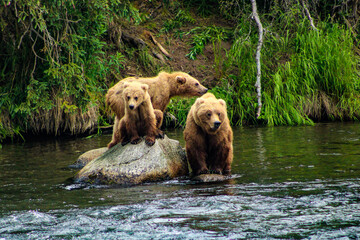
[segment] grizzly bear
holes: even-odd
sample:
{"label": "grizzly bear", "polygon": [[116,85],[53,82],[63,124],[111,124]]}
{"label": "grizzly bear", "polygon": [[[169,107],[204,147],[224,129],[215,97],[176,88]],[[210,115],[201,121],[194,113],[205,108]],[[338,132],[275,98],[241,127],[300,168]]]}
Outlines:
{"label": "grizzly bear", "polygon": [[149,86],[148,92],[151,98],[151,101],[155,110],[155,114],[157,122],[157,128],[161,127],[163,119],[163,113],[170,101],[170,98],[176,96],[183,96],[187,97],[196,96],[200,96],[206,93],[208,89],[201,85],[198,80],[183,72],[175,72],[171,73],[161,72],[156,77],[148,78],[141,78],[129,77],[122,80],[109,89],[106,95],[106,102],[115,114],[114,130],[116,129],[120,119],[124,116],[125,110],[124,100],[122,99],[123,86],[125,82],[140,82]]}
{"label": "grizzly bear", "polygon": [[218,99],[211,93],[208,93],[197,99],[191,108],[188,114],[184,134],[186,152],[188,161],[192,170],[193,175],[212,173],[228,175],[231,173],[231,165],[233,158],[233,134],[227,114],[226,104],[224,100]]}
{"label": "grizzly bear", "polygon": [[156,126],[156,119],[154,110],[150,100],[150,96],[148,92],[148,85],[137,82],[125,82],[123,85],[122,97],[123,99],[125,114],[117,124],[114,130],[112,141],[108,145],[108,149],[120,142],[123,146],[129,142],[133,144],[138,144],[141,140],[141,136],[146,136],[145,141],[147,145],[152,146],[155,142],[155,138],[159,131]]}

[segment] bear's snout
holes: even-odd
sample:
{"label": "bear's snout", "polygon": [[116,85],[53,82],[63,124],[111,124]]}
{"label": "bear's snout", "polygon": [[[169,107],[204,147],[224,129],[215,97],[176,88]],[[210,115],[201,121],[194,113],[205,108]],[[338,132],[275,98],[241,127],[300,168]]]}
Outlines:
{"label": "bear's snout", "polygon": [[130,104],[132,105],[129,105],[129,107],[131,110],[134,109],[134,105]]}
{"label": "bear's snout", "polygon": [[220,127],[221,123],[220,121],[215,121],[214,124],[214,129],[218,129]]}
{"label": "bear's snout", "polygon": [[203,95],[203,94],[207,93],[208,89],[206,88],[202,89],[204,90],[199,91],[199,94]]}

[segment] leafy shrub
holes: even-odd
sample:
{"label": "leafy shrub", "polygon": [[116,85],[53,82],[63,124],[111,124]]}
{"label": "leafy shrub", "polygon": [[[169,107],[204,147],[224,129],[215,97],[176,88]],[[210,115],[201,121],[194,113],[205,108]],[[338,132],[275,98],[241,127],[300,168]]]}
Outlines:
{"label": "leafy shrub", "polygon": [[59,134],[63,132],[79,133],[89,130],[96,124],[98,116],[97,110],[107,88],[105,82],[106,77],[112,74],[117,74],[125,60],[120,53],[111,53],[104,40],[110,23],[115,18],[121,17],[137,23],[141,20],[136,9],[131,6],[130,2],[117,0],[95,1],[51,1],[21,0],[19,1],[10,1],[0,13],[0,24],[3,32],[0,45],[0,50],[4,55],[0,60],[0,90],[0,137],[18,135],[22,132],[45,132],[49,134]]}
{"label": "leafy shrub", "polygon": [[[235,111],[235,119],[243,119],[233,123],[238,124],[245,122],[257,122],[269,125],[288,125],[313,124],[313,120],[341,120],[348,119],[357,120],[359,115],[358,101],[359,97],[358,84],[356,75],[358,59],[353,52],[353,40],[350,32],[333,23],[327,22],[317,24],[319,31],[311,30],[306,18],[299,22],[296,16],[299,16],[298,6],[293,6],[292,11],[278,15],[279,25],[268,25],[266,17],[264,23],[267,30],[262,51],[262,97],[263,105],[261,118],[256,121],[253,117],[257,106],[254,87],[256,72],[254,58],[257,41],[257,34],[249,23],[241,22],[235,33],[235,39],[227,61],[229,71],[235,71],[237,78],[230,83],[238,99],[242,99],[238,104],[239,108],[254,109],[251,111],[243,112]],[[243,87],[244,81],[248,89],[244,92],[253,100],[249,101],[243,98],[244,91]]]}
{"label": "leafy shrub", "polygon": [[189,23],[195,23],[195,19],[190,15],[190,13],[181,9],[180,9],[173,19],[166,20],[163,25],[162,29],[159,31],[163,32],[168,33],[174,30],[174,29],[178,29],[182,27],[184,24]]}
{"label": "leafy shrub", "polygon": [[231,38],[232,34],[231,30],[220,27],[212,26],[208,26],[210,27],[198,27],[194,28],[187,33],[188,34],[192,34],[192,46],[189,53],[186,56],[193,60],[195,60],[197,55],[202,54],[206,45],[210,42],[213,43],[218,43],[222,41],[227,40]]}

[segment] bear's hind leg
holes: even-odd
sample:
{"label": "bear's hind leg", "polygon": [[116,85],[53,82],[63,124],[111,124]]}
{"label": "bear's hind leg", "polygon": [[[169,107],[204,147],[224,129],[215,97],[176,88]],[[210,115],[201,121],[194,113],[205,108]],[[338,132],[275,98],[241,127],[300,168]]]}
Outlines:
{"label": "bear's hind leg", "polygon": [[156,120],[156,129],[157,127],[156,134],[156,138],[163,139],[164,137],[164,133],[160,129],[162,125],[163,119],[163,112],[161,110],[155,109],[154,108],[154,112]]}
{"label": "bear's hind leg", "polygon": [[106,146],[110,149],[111,148],[120,142],[121,135],[120,133],[119,124],[120,126],[119,121],[117,117],[115,117],[115,120],[113,128],[113,133],[111,142]]}

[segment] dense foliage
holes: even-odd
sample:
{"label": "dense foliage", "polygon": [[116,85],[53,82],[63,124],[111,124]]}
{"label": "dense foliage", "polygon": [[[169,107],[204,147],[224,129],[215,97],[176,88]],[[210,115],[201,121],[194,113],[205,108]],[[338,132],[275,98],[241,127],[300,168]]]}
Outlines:
{"label": "dense foliage", "polygon": [[[214,54],[213,73],[218,81],[212,91],[227,102],[229,115],[233,125],[252,124],[283,125],[312,124],[314,120],[358,120],[360,115],[359,92],[359,40],[360,26],[359,22],[360,8],[356,1],[337,0],[333,1],[320,0],[308,2],[304,0],[266,1],[257,1],[260,17],[265,29],[264,44],[262,50],[262,82],[263,106],[260,118],[256,119],[257,100],[254,86],[256,74],[255,54],[258,38],[258,29],[252,18],[251,4],[245,0],[213,1],[187,0],[181,3],[174,1],[148,1],[156,9],[157,5],[176,13],[169,16],[163,23],[159,33],[175,39],[189,37],[189,51],[186,57],[195,61],[207,45],[212,46]],[[64,133],[76,134],[88,131],[102,124],[107,124],[108,115],[104,103],[104,96],[109,86],[122,77],[119,73],[135,57],[137,64],[148,70],[150,75],[169,67],[156,60],[146,47],[138,50],[119,44],[122,26],[151,22],[152,16],[142,13],[135,7],[137,3],[126,0],[57,1],[43,0],[2,0],[0,7],[0,141],[5,138],[32,132],[56,135]],[[183,125],[190,105],[194,100],[174,99],[168,109]],[[206,18],[214,15],[228,22],[230,27],[217,26],[215,22],[205,26],[197,26],[197,17]],[[231,48],[223,55],[222,42],[231,42]],[[317,29],[312,28],[306,10],[308,8]]]}
{"label": "dense foliage", "polygon": [[[251,17],[251,5],[245,1],[235,0],[231,1],[220,1],[219,10],[223,17],[229,19],[234,22],[233,34],[231,38],[232,46],[225,59],[220,62],[215,62],[222,56],[215,56],[214,72],[221,80],[221,84],[211,90],[218,96],[225,99],[228,104],[228,112],[233,125],[252,124],[279,125],[288,125],[311,124],[315,121],[344,120],[358,120],[360,115],[359,94],[359,37],[360,27],[358,23],[360,12],[360,8],[355,1],[338,1],[330,3],[326,1],[312,1],[310,6],[306,1],[279,1],[258,1],[258,6],[265,31],[264,44],[261,52],[262,58],[262,84],[263,106],[260,118],[256,119],[257,100],[254,87],[256,75],[255,53],[258,41],[258,29]],[[196,58],[196,54],[203,49],[205,41],[213,44],[229,39],[224,37],[225,29],[214,35],[208,29],[194,35],[189,57]],[[311,17],[315,19],[316,29],[312,28],[304,7],[311,9]],[[174,112],[182,117],[187,115],[174,108]],[[186,104],[187,100],[180,100],[182,106]],[[179,122],[184,123],[185,118],[181,118]],[[218,54],[214,44],[214,54]]]}
{"label": "dense foliage", "polygon": [[1,56],[0,63],[0,97],[0,138],[29,131],[37,133],[59,134],[63,132],[80,133],[90,129],[97,124],[99,116],[98,112],[107,89],[105,78],[112,73],[116,74],[124,59],[120,53],[111,53],[104,39],[112,22],[119,19],[139,21],[139,14],[128,2],[119,0],[99,1],[51,1],[25,0],[13,1],[9,0],[2,4],[0,11],[1,42],[0,47]]}

